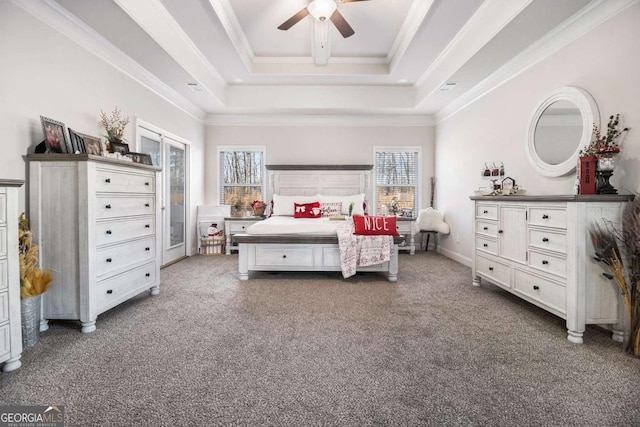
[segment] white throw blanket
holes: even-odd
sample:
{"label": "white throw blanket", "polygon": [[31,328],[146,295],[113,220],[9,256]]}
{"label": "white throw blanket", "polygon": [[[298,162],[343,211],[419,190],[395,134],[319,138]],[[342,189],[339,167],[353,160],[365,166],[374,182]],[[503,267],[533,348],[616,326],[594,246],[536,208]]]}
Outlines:
{"label": "white throw blanket", "polygon": [[356,274],[357,267],[362,267],[379,264],[390,261],[393,250],[393,236],[362,236],[353,234],[354,226],[352,221],[346,221],[343,223],[338,224],[336,228],[338,239],[340,254],[341,269],[344,278],[350,277]]}

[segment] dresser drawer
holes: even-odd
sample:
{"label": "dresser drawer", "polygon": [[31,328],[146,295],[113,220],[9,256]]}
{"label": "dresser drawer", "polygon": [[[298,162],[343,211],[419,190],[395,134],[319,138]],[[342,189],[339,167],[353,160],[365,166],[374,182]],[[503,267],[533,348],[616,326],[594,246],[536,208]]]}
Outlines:
{"label": "dresser drawer", "polygon": [[567,229],[567,216],[565,208],[545,207],[531,207],[529,211],[529,225],[558,228],[563,229]]}
{"label": "dresser drawer", "polygon": [[153,194],[155,191],[155,174],[141,174],[139,170],[134,173],[118,170],[106,168],[96,168],[96,182],[95,191],[100,192],[127,193],[146,193]]}
{"label": "dresser drawer", "polygon": [[0,360],[6,355],[10,353],[11,349],[10,344],[10,324],[5,325],[0,327]]}
{"label": "dresser drawer", "polygon": [[106,280],[99,282],[96,291],[96,304],[100,313],[126,300],[139,293],[146,288],[150,288],[155,285],[156,262],[151,263],[112,277]]}
{"label": "dresser drawer", "polygon": [[510,266],[482,256],[478,255],[476,257],[476,273],[481,275],[493,282],[504,286],[510,288]]}
{"label": "dresser drawer", "polygon": [[566,267],[567,263],[566,258],[529,250],[529,266],[545,272],[553,274],[566,279]]}
{"label": "dresser drawer", "polygon": [[399,234],[409,234],[411,233],[412,225],[412,221],[397,221],[396,224],[396,228]]}
{"label": "dresser drawer", "polygon": [[480,236],[476,236],[476,249],[482,251],[487,252],[494,255],[498,255],[498,247],[497,240],[493,240],[485,237]]}
{"label": "dresser drawer", "polygon": [[0,324],[2,324],[9,321],[9,309],[8,292],[4,291],[6,292],[0,292]]}
{"label": "dresser drawer", "polygon": [[8,263],[6,259],[0,259],[0,291],[4,289],[7,289],[8,285]]}
{"label": "dresser drawer", "polygon": [[104,222],[98,222],[95,227],[96,233],[96,245],[101,245],[120,242],[120,241],[154,235],[155,231],[155,220],[153,216],[138,218]]}
{"label": "dresser drawer", "polygon": [[229,227],[228,234],[241,233],[245,233],[249,227],[255,223],[257,221],[229,221]]}
{"label": "dresser drawer", "polygon": [[493,237],[497,237],[498,231],[497,223],[488,221],[476,220],[476,233],[485,235]]}
{"label": "dresser drawer", "polygon": [[284,245],[281,247],[263,247],[257,246],[255,250],[255,264],[261,266],[290,266],[311,267],[314,265],[313,258],[313,248],[306,246],[301,246],[293,247],[290,245]]}
{"label": "dresser drawer", "polygon": [[498,205],[491,205],[477,204],[475,212],[475,217],[479,219],[485,219],[498,220]]}
{"label": "dresser drawer", "polygon": [[96,276],[101,276],[112,273],[138,263],[155,258],[155,238],[151,237],[145,239],[131,242],[119,245],[104,247],[96,251]]}
{"label": "dresser drawer", "polygon": [[542,229],[529,229],[529,246],[533,248],[544,249],[561,253],[566,255],[567,247],[567,239],[565,233],[560,233]]}
{"label": "dresser drawer", "polygon": [[96,215],[97,219],[115,218],[116,217],[142,215],[152,215],[155,211],[154,196],[126,197],[105,196],[97,198]]}
{"label": "dresser drawer", "polygon": [[566,288],[562,285],[541,277],[517,269],[515,270],[514,289],[516,292],[526,296],[547,306],[563,314],[566,314]]}
{"label": "dresser drawer", "polygon": [[340,258],[340,253],[339,248],[331,247],[322,247],[322,265],[325,267],[341,267]]}

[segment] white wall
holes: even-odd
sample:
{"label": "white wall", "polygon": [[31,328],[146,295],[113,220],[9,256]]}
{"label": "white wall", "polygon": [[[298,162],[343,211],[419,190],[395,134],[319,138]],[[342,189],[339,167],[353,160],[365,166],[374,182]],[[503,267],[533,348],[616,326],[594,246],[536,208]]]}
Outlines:
{"label": "white wall", "polygon": [[558,178],[549,178],[538,175],[527,162],[524,147],[530,117],[540,99],[554,89],[565,86],[577,86],[586,90],[594,97],[601,114],[601,125],[605,127],[610,114],[621,113],[624,117],[624,123],[632,129],[626,137],[611,183],[617,188],[640,192],[640,24],[640,4],[636,4],[586,34],[581,38],[539,63],[456,114],[436,125],[436,172],[438,179],[436,194],[438,208],[444,211],[446,221],[451,225],[451,234],[441,238],[439,248],[447,255],[469,264],[472,241],[472,203],[469,198],[475,188],[486,185],[479,176],[484,161],[499,160],[504,162],[506,173],[527,189],[527,194],[571,194],[576,174]]}
{"label": "white wall", "polygon": [[373,164],[373,146],[421,146],[423,168],[422,205],[428,207],[430,190],[429,179],[434,174],[434,132],[432,126],[329,126],[231,126],[209,125],[206,134],[207,147],[206,156],[206,199],[209,204],[218,204],[218,168],[217,145],[266,145],[266,164]]}
{"label": "white wall", "polygon": [[[32,152],[35,145],[44,139],[40,122],[40,115],[60,121],[74,130],[96,136],[103,136],[104,132],[99,123],[99,114],[101,109],[108,113],[116,106],[132,119],[126,130],[125,139],[133,145],[135,141],[135,116],[191,142],[191,205],[201,204],[204,197],[204,124],[170,104],[112,66],[106,63],[9,1],[0,1],[0,57],[2,61],[0,68],[0,174],[0,178],[24,179],[26,168],[23,156]],[[24,210],[24,188],[21,192],[21,205]]]}

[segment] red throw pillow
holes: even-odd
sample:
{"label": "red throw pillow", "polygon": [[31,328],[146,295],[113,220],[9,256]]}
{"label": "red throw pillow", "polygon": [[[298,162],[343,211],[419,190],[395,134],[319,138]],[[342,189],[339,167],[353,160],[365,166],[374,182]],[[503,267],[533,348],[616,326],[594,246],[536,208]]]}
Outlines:
{"label": "red throw pillow", "polygon": [[320,207],[320,202],[313,202],[311,203],[304,203],[302,204],[294,203],[294,218],[320,218],[322,213]]}
{"label": "red throw pillow", "polygon": [[354,234],[359,235],[384,235],[399,236],[396,226],[396,216],[368,216],[354,215],[353,218],[355,229]]}

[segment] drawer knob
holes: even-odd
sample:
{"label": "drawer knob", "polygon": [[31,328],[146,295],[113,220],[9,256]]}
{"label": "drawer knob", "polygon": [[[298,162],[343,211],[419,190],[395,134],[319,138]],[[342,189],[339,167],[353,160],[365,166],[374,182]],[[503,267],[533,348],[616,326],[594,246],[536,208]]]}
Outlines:
{"label": "drawer knob", "polygon": [[145,203],[145,207],[150,207],[150,204],[149,203]]}
{"label": "drawer knob", "polygon": [[550,240],[546,237],[544,237],[543,239],[542,237],[542,242],[547,242]]}
{"label": "drawer knob", "polygon": [[112,258],[108,258],[107,257],[106,262],[111,263],[112,262]]}
{"label": "drawer knob", "polygon": [[150,225],[149,224],[145,224],[145,228],[150,228]]}
{"label": "drawer knob", "polygon": [[488,244],[484,243],[483,246],[484,247],[488,247]]}
{"label": "drawer knob", "polygon": [[151,274],[150,273],[146,273],[145,275],[146,277],[150,277]]}
{"label": "drawer knob", "polygon": [[145,250],[146,251],[150,251],[150,247],[146,247]]}
{"label": "drawer knob", "polygon": [[503,230],[498,230],[498,233],[501,234],[503,233]]}
{"label": "drawer knob", "polygon": [[550,263],[546,260],[542,260],[542,264],[544,265],[548,265]]}
{"label": "drawer knob", "polygon": [[108,204],[104,207],[107,209],[111,209],[111,205],[109,204]]}
{"label": "drawer knob", "polygon": [[487,268],[490,270],[488,271],[492,271],[491,272],[495,269],[492,267]]}
{"label": "drawer knob", "polygon": [[483,227],[484,232],[485,231],[488,231],[488,227]]}
{"label": "drawer knob", "polygon": [[110,178],[106,178],[105,181],[105,183],[111,183],[111,179]]}
{"label": "drawer knob", "polygon": [[286,254],[281,257],[286,258]]}
{"label": "drawer knob", "polygon": [[145,186],[149,186],[151,184],[149,182],[145,182]]}
{"label": "drawer knob", "polygon": [[534,290],[539,290],[539,286],[535,285],[533,287]]}
{"label": "drawer knob", "polygon": [[484,210],[483,212],[484,214],[488,214],[488,210]]}
{"label": "drawer knob", "polygon": [[114,291],[110,289],[105,292],[108,294],[112,294],[113,292]]}
{"label": "drawer knob", "polygon": [[111,235],[112,233],[112,231],[110,230],[106,230],[106,234]]}
{"label": "drawer knob", "polygon": [[550,217],[546,214],[543,214],[542,217],[542,219],[547,219]]}
{"label": "drawer knob", "polygon": [[245,228],[245,226],[242,226],[243,231]]}

